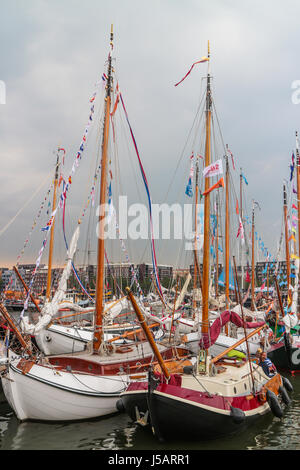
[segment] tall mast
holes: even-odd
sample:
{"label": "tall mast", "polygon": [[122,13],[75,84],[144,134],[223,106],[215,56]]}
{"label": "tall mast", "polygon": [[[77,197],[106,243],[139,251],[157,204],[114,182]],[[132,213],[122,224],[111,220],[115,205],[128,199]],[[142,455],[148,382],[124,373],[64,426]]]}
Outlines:
{"label": "tall mast", "polygon": [[[54,237],[55,217],[54,219],[51,226],[50,237],[49,249],[48,260],[48,268],[47,279],[46,296],[46,300],[50,301],[51,291],[51,279],[52,265],[53,249],[54,241]],[[59,158],[59,154],[57,151],[57,158],[55,170],[54,185],[53,198],[52,209],[52,213],[55,211],[56,207],[57,192],[58,180]]]}
{"label": "tall mast", "polygon": [[[243,254],[242,243],[240,243],[240,259],[239,259],[241,270],[241,289],[243,293],[244,285],[244,277],[243,258]],[[242,173],[242,168],[240,168],[240,206],[239,211],[242,224],[243,224],[243,209],[242,190],[242,179],[243,181]]]}
{"label": "tall mast", "polygon": [[102,148],[101,173],[100,196],[100,214],[99,218],[98,249],[97,262],[96,293],[96,312],[94,336],[94,350],[98,350],[102,342],[102,325],[103,303],[104,277],[105,273],[104,266],[104,242],[105,212],[106,195],[107,191],[106,185],[107,175],[107,171],[109,127],[111,100],[112,74],[112,56],[111,56],[113,44],[113,25],[111,25],[110,43],[111,49],[108,58],[107,85],[106,83],[105,112]]}
{"label": "tall mast", "polygon": [[196,292],[197,282],[197,265],[196,261],[198,256],[197,251],[197,217],[198,197],[198,171],[199,173],[198,164],[198,160],[196,160],[196,168],[195,199],[195,207],[194,228],[195,233],[194,250],[194,282],[193,286],[194,290],[193,303],[193,318],[195,318],[196,302],[195,296]]}
{"label": "tall mast", "polygon": [[288,297],[290,298],[289,294],[290,292],[290,287],[289,289],[290,283],[290,254],[289,250],[288,229],[287,208],[287,199],[286,186],[284,183],[283,188],[283,195],[284,215],[285,235],[285,244],[286,248],[285,252],[286,256],[287,276],[287,287]]}
{"label": "tall mast", "polygon": [[[202,334],[208,334],[208,323],[209,321],[208,314],[209,284],[210,256],[210,193],[205,195],[204,206],[204,232],[203,255],[203,283],[202,298],[203,302],[202,311]],[[208,68],[207,81],[206,104],[206,130],[205,153],[205,167],[211,165],[211,111],[212,105],[210,79],[210,54],[209,41],[208,44]],[[210,182],[210,177],[205,177],[205,191],[209,190]]]}
{"label": "tall mast", "polygon": [[216,269],[215,288],[215,292],[216,300],[218,297],[218,288],[219,270],[219,247],[218,249],[219,241],[219,226],[218,228],[219,222],[219,211],[218,196],[218,192],[216,195],[216,249]]}
{"label": "tall mast", "polygon": [[[225,186],[225,196],[226,200],[225,207],[226,212],[225,215],[225,295],[226,309],[230,308],[229,307],[229,167],[227,149],[228,151],[228,145],[226,145],[226,168],[225,181],[226,179]],[[227,327],[226,330],[227,333]]]}
{"label": "tall mast", "polygon": [[254,249],[254,229],[255,225],[254,216],[254,202],[253,200],[252,215],[252,255],[251,280],[251,310],[253,311],[255,310],[254,299],[255,276],[255,268]]}

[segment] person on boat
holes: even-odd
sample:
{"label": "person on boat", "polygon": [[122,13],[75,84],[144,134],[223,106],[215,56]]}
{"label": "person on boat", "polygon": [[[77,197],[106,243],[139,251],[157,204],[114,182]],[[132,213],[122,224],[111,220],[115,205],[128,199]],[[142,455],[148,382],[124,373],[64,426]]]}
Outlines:
{"label": "person on boat", "polygon": [[275,365],[272,362],[267,356],[267,353],[265,352],[261,352],[259,357],[260,363],[259,361],[259,366],[261,366],[266,375],[267,375],[270,377],[274,376],[277,372]]}

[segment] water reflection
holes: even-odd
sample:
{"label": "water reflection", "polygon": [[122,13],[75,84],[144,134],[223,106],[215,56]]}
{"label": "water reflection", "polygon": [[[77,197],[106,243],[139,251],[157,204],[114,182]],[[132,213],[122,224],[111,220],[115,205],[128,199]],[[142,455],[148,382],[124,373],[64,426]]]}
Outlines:
{"label": "water reflection", "polygon": [[124,414],[119,414],[93,421],[73,423],[59,423],[51,424],[31,422],[20,423],[6,402],[0,402],[0,450],[85,450],[105,451],[116,450],[172,450],[176,449],[193,450],[236,450],[243,449],[254,450],[271,449],[300,450],[299,434],[300,426],[300,376],[289,378],[295,388],[292,397],[293,401],[286,410],[282,419],[274,418],[271,413],[265,416],[256,424],[244,432],[227,438],[209,441],[193,442],[185,441],[161,443],[153,436],[150,428],[142,428],[134,423]]}

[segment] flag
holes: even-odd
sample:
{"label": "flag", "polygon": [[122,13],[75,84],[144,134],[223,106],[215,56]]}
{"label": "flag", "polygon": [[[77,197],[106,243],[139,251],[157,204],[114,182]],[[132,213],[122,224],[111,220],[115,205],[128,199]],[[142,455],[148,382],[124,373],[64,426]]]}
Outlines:
{"label": "flag", "polygon": [[194,155],[193,152],[190,158],[191,162],[191,164],[189,178],[188,183],[186,187],[185,194],[190,197],[192,197],[193,196],[192,183],[194,171],[194,163],[193,158],[194,160]]}
{"label": "flag", "polygon": [[185,79],[191,72],[193,68],[196,64],[208,61],[210,59],[207,57],[202,57],[200,60],[194,63],[193,63],[191,67],[187,73],[179,82],[174,85],[177,86],[181,83],[181,82],[185,80]]}
{"label": "flag", "polygon": [[228,153],[231,155],[232,164],[234,171],[235,169],[235,167],[233,155],[231,151],[227,148]]}
{"label": "flag", "polygon": [[242,173],[242,176],[244,180],[246,185],[248,185],[248,182],[244,175]]}
{"label": "flag", "polygon": [[249,272],[247,269],[245,281],[248,283],[252,282],[251,281],[249,273]]}
{"label": "flag", "polygon": [[223,174],[223,170],[222,161],[220,158],[219,160],[208,166],[204,168],[203,172],[203,176],[206,177],[210,177],[215,176],[219,174]]}
{"label": "flag", "polygon": [[241,239],[243,245],[244,243],[244,231],[242,222],[240,216],[239,219],[239,226],[237,235],[237,239],[238,238],[240,234],[241,235]]}
{"label": "flag", "polygon": [[238,200],[236,200],[236,214],[240,215],[239,214],[239,209]]}
{"label": "flag", "polygon": [[224,187],[224,181],[223,176],[218,182],[205,191],[203,192],[203,196],[208,195],[211,191],[220,187]]}
{"label": "flag", "polygon": [[186,187],[185,194],[190,197],[194,196],[193,195],[192,185],[192,181],[191,176],[188,181],[188,183]]}

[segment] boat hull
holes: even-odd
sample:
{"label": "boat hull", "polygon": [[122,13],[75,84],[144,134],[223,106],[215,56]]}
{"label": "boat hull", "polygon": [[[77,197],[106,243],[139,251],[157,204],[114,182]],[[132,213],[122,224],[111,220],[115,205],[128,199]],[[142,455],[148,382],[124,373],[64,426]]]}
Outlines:
{"label": "boat hull", "polygon": [[290,344],[288,340],[285,337],[284,340],[279,343],[272,345],[267,351],[268,357],[278,369],[283,370],[287,370],[291,372],[296,372],[300,371],[300,339],[294,339],[293,344]]}
{"label": "boat hull", "polygon": [[128,376],[100,377],[90,376],[60,372],[57,374],[50,368],[34,365],[29,373],[24,374],[11,363],[8,375],[2,377],[2,386],[7,400],[20,421],[32,420],[45,421],[74,421],[99,417],[112,414],[117,412],[116,404],[119,394],[127,386]]}
{"label": "boat hull", "polygon": [[268,404],[264,404],[254,411],[247,413],[244,420],[239,423],[235,421],[230,411],[221,410],[212,406],[203,406],[175,397],[164,392],[155,391],[151,394],[150,407],[150,413],[154,432],[160,440],[178,439],[191,439],[195,440],[214,439],[230,435],[235,433],[244,431],[247,427],[251,425],[264,415],[270,411]]}

